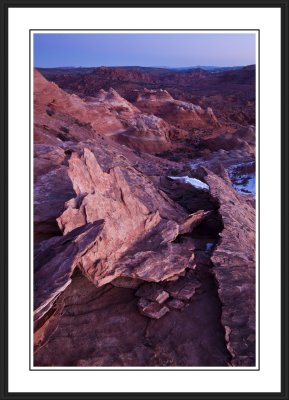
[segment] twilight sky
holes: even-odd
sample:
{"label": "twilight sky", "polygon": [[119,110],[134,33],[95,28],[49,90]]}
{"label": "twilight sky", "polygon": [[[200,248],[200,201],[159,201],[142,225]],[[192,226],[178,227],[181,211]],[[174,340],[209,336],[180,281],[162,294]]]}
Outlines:
{"label": "twilight sky", "polygon": [[72,66],[76,67],[119,66],[146,66],[167,67],[212,66],[239,66],[255,64],[255,35],[251,33],[234,34],[230,33],[153,33],[80,33],[75,34],[65,33],[34,33],[34,67],[59,67]]}

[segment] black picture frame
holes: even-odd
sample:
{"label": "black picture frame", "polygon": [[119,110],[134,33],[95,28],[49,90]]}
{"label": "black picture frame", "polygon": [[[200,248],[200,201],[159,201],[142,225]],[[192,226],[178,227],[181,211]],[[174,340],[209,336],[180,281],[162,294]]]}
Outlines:
{"label": "black picture frame", "polygon": [[[289,166],[288,159],[289,151],[288,126],[289,105],[288,98],[289,86],[288,82],[289,68],[288,56],[289,40],[288,28],[289,24],[289,0],[149,0],[140,0],[136,2],[132,0],[38,0],[0,0],[1,8],[0,24],[1,30],[1,53],[0,62],[1,69],[0,104],[1,108],[0,153],[0,202],[1,206],[0,213],[0,263],[1,283],[0,292],[1,310],[0,331],[1,335],[0,360],[1,364],[0,389],[0,399],[101,399],[148,399],[152,400],[187,399],[257,399],[289,399],[288,380],[289,373],[288,366],[289,355],[288,348],[288,339],[289,335],[288,326],[288,293],[289,289],[288,268],[289,263],[288,250],[289,237],[288,233],[289,219],[288,210],[289,198],[288,193],[289,181],[288,176]],[[124,8],[129,7],[135,7],[182,8],[186,7],[219,8],[225,7],[234,8],[279,8],[281,12],[281,147],[280,151],[281,159],[281,280],[281,391],[277,393],[242,393],[238,392],[224,393],[198,393],[194,392],[182,393],[153,393],[149,392],[127,393],[54,393],[50,392],[30,393],[13,393],[8,390],[8,272],[9,265],[8,254],[8,208],[9,204],[8,193],[8,99],[9,94],[8,81],[8,9],[16,7],[45,7],[62,8],[77,7],[81,8],[94,7]]]}

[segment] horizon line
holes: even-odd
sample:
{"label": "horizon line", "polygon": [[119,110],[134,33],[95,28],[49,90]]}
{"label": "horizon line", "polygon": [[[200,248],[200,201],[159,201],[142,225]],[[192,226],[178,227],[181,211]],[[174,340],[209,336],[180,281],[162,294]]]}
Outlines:
{"label": "horizon line", "polygon": [[256,66],[256,63],[252,63],[254,64],[234,65],[231,66],[225,65],[220,66],[216,65],[205,65],[183,66],[177,66],[173,67],[165,66],[154,66],[132,65],[109,65],[87,66],[55,66],[51,67],[41,66],[34,66],[34,68],[45,68],[49,69],[60,68],[148,68],[169,69],[173,69],[188,68],[186,69],[195,68],[235,68],[251,66]]}

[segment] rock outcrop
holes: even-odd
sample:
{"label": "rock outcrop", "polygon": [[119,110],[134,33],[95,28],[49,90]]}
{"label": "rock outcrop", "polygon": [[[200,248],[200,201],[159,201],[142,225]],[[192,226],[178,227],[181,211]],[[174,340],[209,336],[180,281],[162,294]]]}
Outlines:
{"label": "rock outcrop", "polygon": [[35,321],[37,321],[50,310],[57,298],[71,282],[71,276],[76,266],[80,264],[82,259],[90,248],[94,247],[97,237],[102,229],[104,221],[100,220],[91,224],[87,224],[81,228],[77,228],[64,237],[55,237],[41,243],[36,249],[34,257],[34,309]]}
{"label": "rock outcrop", "polygon": [[139,94],[134,104],[143,112],[155,114],[174,126],[187,131],[196,128],[219,128],[220,124],[215,116],[211,107],[204,109],[197,105],[175,99],[170,95],[168,91],[160,89],[161,90],[150,90],[146,89]]}
{"label": "rock outcrop", "polygon": [[[76,196],[66,203],[66,209],[58,220],[64,236],[42,241],[35,251],[35,365],[77,365],[81,366],[118,365],[192,365],[227,365],[229,358],[224,346],[225,338],[219,320],[220,311],[211,275],[206,266],[210,258],[201,257],[200,244],[191,234],[210,217],[210,212],[199,210],[190,214],[156,186],[154,182],[129,165],[110,168],[104,171],[97,162],[95,154],[90,149],[84,149],[82,153],[75,152],[70,155],[68,173],[72,181]],[[119,324],[121,320],[129,340],[117,339],[111,328],[112,324]],[[75,352],[75,341],[85,325],[85,331],[79,350]],[[195,194],[210,195],[194,187]],[[94,342],[96,334],[98,338],[98,345]],[[186,183],[179,183],[185,190]],[[200,339],[204,345],[198,346]],[[205,326],[209,333],[204,333]],[[146,191],[141,190],[145,184]]]}
{"label": "rock outcrop", "polygon": [[35,144],[34,147],[34,210],[34,241],[38,242],[49,237],[62,234],[57,225],[56,219],[64,210],[64,203],[71,198],[74,192],[72,184],[67,172],[66,160],[67,156],[64,148],[53,145]]}
{"label": "rock outcrop", "polygon": [[[66,276],[71,274],[76,265],[96,286],[101,286],[110,282],[117,278],[132,278],[152,282],[157,282],[167,280],[178,275],[191,265],[190,261],[192,254],[188,242],[184,245],[175,241],[178,236],[189,233],[206,218],[208,212],[200,211],[188,217],[186,211],[172,202],[166,195],[156,188],[153,182],[132,167],[128,168],[115,167],[107,171],[103,171],[97,161],[94,154],[86,148],[80,158],[75,152],[70,156],[68,172],[77,196],[66,203],[66,209],[58,219],[58,223],[65,236],[56,240],[60,260],[61,258],[60,243],[72,242],[71,233],[102,220],[104,224],[100,235],[92,241],[90,246],[81,257],[77,255],[77,263],[74,258],[66,260],[68,270],[63,271],[65,283],[69,280]],[[52,266],[46,265],[43,270],[46,274],[46,284],[62,279],[61,272],[53,260]],[[49,246],[53,238],[44,245]],[[146,191],[141,190],[146,186]]]}
{"label": "rock outcrop", "polygon": [[216,175],[207,170],[204,178],[210,187],[211,193],[214,197],[219,199],[220,205],[219,211],[225,228],[220,232],[220,241],[214,251],[211,259],[214,265],[213,269],[218,285],[218,291],[222,306],[222,323],[226,332],[227,349],[232,353],[232,366],[255,366],[255,332],[256,328],[255,311],[256,300],[255,295],[256,245],[255,240],[255,211],[250,201],[235,192],[233,188]]}

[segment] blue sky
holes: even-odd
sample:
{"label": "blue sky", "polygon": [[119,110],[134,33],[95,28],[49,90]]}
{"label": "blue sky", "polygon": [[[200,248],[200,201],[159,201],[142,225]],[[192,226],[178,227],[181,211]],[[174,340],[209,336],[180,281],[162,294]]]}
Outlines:
{"label": "blue sky", "polygon": [[207,66],[241,66],[255,63],[255,35],[251,33],[201,33],[159,33],[86,33],[78,34],[62,33],[34,33],[34,67],[59,67],[72,66],[76,67],[119,66],[187,67],[200,65]]}

